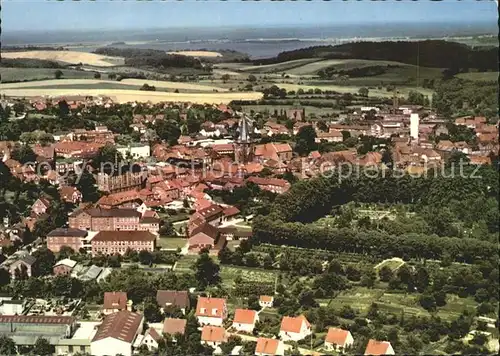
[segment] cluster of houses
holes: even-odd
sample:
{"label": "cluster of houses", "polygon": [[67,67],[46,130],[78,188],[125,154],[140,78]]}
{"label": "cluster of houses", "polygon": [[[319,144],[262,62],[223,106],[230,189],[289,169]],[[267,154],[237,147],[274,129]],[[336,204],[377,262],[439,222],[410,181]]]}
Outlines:
{"label": "cluster of houses", "polygon": [[[13,339],[17,345],[32,346],[38,337],[46,337],[55,348],[57,355],[70,355],[78,353],[87,353],[97,356],[107,356],[112,349],[114,353],[126,356],[132,355],[138,348],[145,347],[151,351],[157,350],[161,339],[167,334],[176,342],[176,338],[186,332],[187,321],[185,317],[192,306],[188,291],[157,290],[156,301],[162,313],[168,310],[178,310],[184,317],[173,318],[169,317],[158,323],[149,323],[145,329],[144,316],[136,310],[125,292],[106,292],[100,313],[102,317],[100,321],[80,321],[72,316],[20,315],[8,312],[13,310],[9,299],[2,298],[2,310],[6,313],[0,316],[0,331]],[[284,355],[285,351],[293,347],[287,342],[303,340],[312,334],[312,326],[302,314],[296,317],[284,316],[281,321],[279,333],[274,338],[253,336],[256,325],[259,321],[259,311],[247,309],[236,309],[232,320],[228,321],[227,299],[198,296],[194,314],[201,330],[201,344],[214,348],[214,354],[221,354],[220,346],[232,335],[247,336],[256,341],[255,354],[259,356]],[[352,348],[354,341],[352,334],[347,330],[336,328],[329,328],[323,346],[323,350],[340,352]],[[365,355],[393,355],[394,351],[390,343],[386,341],[370,340],[366,348]],[[261,309],[273,307],[273,296],[261,296],[259,302]],[[231,354],[238,355],[242,346],[236,346]]]}

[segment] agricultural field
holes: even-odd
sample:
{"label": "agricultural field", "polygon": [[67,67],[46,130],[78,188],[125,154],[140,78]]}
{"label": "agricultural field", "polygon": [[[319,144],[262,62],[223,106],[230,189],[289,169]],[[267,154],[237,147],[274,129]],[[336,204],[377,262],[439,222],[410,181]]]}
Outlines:
{"label": "agricultural field", "polygon": [[180,93],[147,91],[118,89],[98,89],[76,88],[45,88],[41,87],[33,88],[25,88],[5,89],[1,85],[2,94],[12,97],[23,97],[50,96],[54,97],[68,95],[107,96],[119,103],[124,103],[137,101],[141,102],[145,102],[149,101],[153,103],[169,101],[178,102],[189,102],[201,104],[210,103],[222,103],[227,104],[234,100],[258,100],[262,98],[262,93],[256,92],[236,92],[218,93],[214,92],[202,93]]}
{"label": "agricultural field", "polygon": [[[50,68],[12,68],[0,67],[0,75],[2,83],[10,82],[14,82],[33,81],[53,79],[55,75],[54,72],[58,69]],[[94,79],[94,73],[92,72],[75,70],[63,69],[63,77],[70,79]]]}
{"label": "agricultural field", "polygon": [[238,266],[221,265],[220,272],[220,277],[222,278],[223,284],[227,285],[228,287],[232,287],[235,280],[239,275],[245,281],[253,281],[258,282],[260,281],[269,283],[274,281],[279,271],[272,270],[268,270],[257,268],[242,267]]}
{"label": "agricultural field", "polygon": [[249,65],[246,63],[226,63],[215,66],[216,68],[221,69],[228,69],[232,71],[239,71],[244,72],[249,74],[253,73],[256,74],[277,73],[288,72],[294,68],[299,68],[310,63],[319,61],[321,59],[315,58],[310,58],[306,59],[301,59],[284,62],[275,64],[261,65]]}
{"label": "agricultural field", "polygon": [[173,52],[168,52],[168,54],[174,54],[187,56],[198,57],[204,57],[211,58],[222,57],[222,54],[217,52],[211,51],[177,51]]}
{"label": "agricultural field", "polygon": [[2,53],[3,58],[24,58],[48,60],[70,64],[80,64],[78,63],[101,67],[110,67],[124,64],[124,59],[119,57],[113,57],[84,52],[70,51],[50,51],[41,50],[37,51],[9,52]]}
{"label": "agricultural field", "polygon": [[471,72],[467,73],[461,73],[456,75],[455,77],[457,77],[461,79],[475,81],[497,81],[499,77],[500,72]]}

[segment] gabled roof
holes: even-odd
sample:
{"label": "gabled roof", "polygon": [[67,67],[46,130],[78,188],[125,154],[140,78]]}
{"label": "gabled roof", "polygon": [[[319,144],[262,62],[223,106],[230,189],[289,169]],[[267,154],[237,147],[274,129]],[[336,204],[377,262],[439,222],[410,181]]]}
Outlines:
{"label": "gabled roof", "polygon": [[93,342],[101,340],[110,337],[124,341],[128,343],[132,343],[138,330],[142,323],[143,316],[140,314],[128,311],[120,311],[106,316],[102,323],[99,327],[92,341]]}
{"label": "gabled roof", "polygon": [[261,338],[258,338],[256,347],[255,352],[257,354],[268,354],[272,355],[276,354],[277,351],[279,346],[280,340],[260,337]]}
{"label": "gabled roof", "polygon": [[337,328],[329,328],[325,341],[339,346],[344,346],[350,331]]}
{"label": "gabled roof", "polygon": [[47,237],[84,237],[88,235],[87,231],[74,228],[56,228],[49,233],[48,232]]}
{"label": "gabled roof", "polygon": [[[220,318],[224,317],[224,311],[226,308],[226,299],[222,298],[199,297],[197,303],[196,312],[195,316],[202,316]],[[215,315],[213,312],[215,308]]]}
{"label": "gabled roof", "polygon": [[243,309],[236,309],[235,312],[233,323],[248,324],[252,324],[252,326],[255,322],[257,314],[255,310]]}
{"label": "gabled roof", "polygon": [[189,295],[187,291],[162,290],[158,290],[156,297],[157,302],[160,307],[164,307],[165,305],[170,304],[180,308],[188,308],[190,303],[189,302]]}
{"label": "gabled roof", "polygon": [[145,336],[150,335],[154,340],[158,342],[161,338],[161,337],[158,333],[154,328],[151,327],[146,331]]}
{"label": "gabled roof", "polygon": [[227,335],[225,330],[223,327],[215,326],[205,326],[202,328],[201,339],[202,341],[211,342],[223,342],[227,340]]}
{"label": "gabled roof", "polygon": [[311,326],[305,317],[305,316],[301,315],[297,317],[289,317],[287,316],[283,317],[281,324],[280,331],[298,333],[300,332],[302,325],[305,322],[307,326]]}
{"label": "gabled roof", "polygon": [[259,298],[260,301],[263,302],[271,302],[275,299],[274,298],[273,296],[261,295]]}
{"label": "gabled roof", "polygon": [[170,318],[166,318],[164,321],[163,328],[163,333],[173,335],[178,334],[184,334],[186,326],[187,320],[183,319]]}
{"label": "gabled roof", "polygon": [[77,261],[75,261],[67,258],[62,260],[61,260],[57,262],[54,266],[54,267],[59,266],[66,266],[72,268],[77,264]]}
{"label": "gabled roof", "polygon": [[148,231],[101,231],[95,235],[92,241],[151,241],[156,241],[156,236]]}
{"label": "gabled roof", "polygon": [[105,292],[104,295],[104,309],[126,309],[127,305],[127,300],[128,300],[126,292]]}
{"label": "gabled roof", "polygon": [[370,339],[367,345],[364,355],[374,355],[374,356],[378,355],[382,355],[386,354],[388,350],[391,346],[390,342],[386,341],[379,341],[371,339]]}

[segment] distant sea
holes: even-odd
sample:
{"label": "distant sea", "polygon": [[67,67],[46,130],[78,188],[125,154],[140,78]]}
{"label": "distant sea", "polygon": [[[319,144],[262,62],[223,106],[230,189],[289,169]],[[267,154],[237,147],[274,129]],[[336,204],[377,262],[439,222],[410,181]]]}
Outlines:
{"label": "distant sea", "polygon": [[280,52],[320,45],[329,45],[360,40],[406,40],[428,38],[443,38],[455,36],[472,36],[486,34],[497,34],[497,23],[465,24],[421,24],[392,24],[307,27],[302,26],[290,27],[244,28],[232,28],[144,29],[104,31],[52,32],[2,32],[2,45],[53,45],[69,47],[73,50],[89,52],[103,46],[113,44],[114,47],[135,48],[148,48],[168,51],[185,50],[232,50],[248,54],[253,58],[263,58],[275,56]]}

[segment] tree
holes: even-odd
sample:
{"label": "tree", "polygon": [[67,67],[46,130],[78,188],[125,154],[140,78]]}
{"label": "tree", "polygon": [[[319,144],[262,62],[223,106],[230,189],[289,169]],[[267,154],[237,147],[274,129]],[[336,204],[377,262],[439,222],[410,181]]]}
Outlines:
{"label": "tree", "polygon": [[306,125],[308,126],[301,127],[299,131],[296,136],[296,141],[295,150],[299,155],[304,156],[308,154],[317,148],[315,141],[316,137],[316,133],[314,129],[311,125]]}
{"label": "tree", "polygon": [[175,236],[175,230],[172,222],[168,220],[166,220],[161,227],[160,226],[159,232],[161,236]]}
{"label": "tree", "polygon": [[250,295],[247,300],[248,308],[254,310],[260,310],[261,308],[259,304],[259,297],[256,295]]}
{"label": "tree", "polygon": [[39,337],[36,341],[33,350],[34,355],[39,355],[43,356],[48,355],[52,355],[55,351],[55,350],[54,346],[50,345],[49,341],[43,337]]}
{"label": "tree", "polygon": [[365,87],[363,87],[359,89],[358,92],[361,96],[367,97],[369,93],[369,90]]}
{"label": "tree", "polygon": [[108,79],[111,80],[115,80],[117,77],[118,76],[114,73],[109,73],[108,75]]}
{"label": "tree", "polygon": [[434,311],[436,308],[436,302],[433,296],[434,295],[426,294],[422,294],[419,299],[419,302],[421,306],[425,309],[429,311]]}
{"label": "tree", "polygon": [[14,340],[6,335],[1,335],[0,338],[0,355],[17,355],[16,342],[15,344]]}
{"label": "tree", "polygon": [[171,145],[175,145],[181,133],[180,129],[176,122],[169,121],[165,120],[160,120],[156,122],[154,127],[159,138],[166,141]]}
{"label": "tree", "polygon": [[56,70],[54,73],[55,78],[58,79],[62,78],[63,74],[64,73],[60,70]]}
{"label": "tree", "polygon": [[214,262],[209,255],[207,249],[200,250],[200,254],[194,266],[195,270],[195,277],[199,285],[200,289],[205,289],[207,286],[220,284],[221,279],[219,275],[220,266]]}
{"label": "tree", "polygon": [[230,264],[232,261],[233,254],[231,250],[226,246],[225,246],[219,251],[218,256],[218,258],[221,264]]}
{"label": "tree", "polygon": [[247,80],[252,83],[255,83],[257,80],[256,76],[252,74],[249,75]]}
{"label": "tree", "polygon": [[38,275],[43,276],[52,274],[53,266],[55,262],[55,257],[52,251],[51,251],[45,247],[41,247],[32,254],[36,259],[36,268]]}
{"label": "tree", "polygon": [[97,150],[98,151],[92,162],[94,167],[94,168],[102,170],[105,168],[109,171],[115,164],[115,162],[119,162],[123,161],[123,157],[121,153],[117,150],[115,146],[111,144],[107,144]]}
{"label": "tree", "polygon": [[139,253],[139,259],[140,263],[144,265],[148,265],[152,264],[153,259],[153,255],[149,251],[145,250],[141,250]]}
{"label": "tree", "polygon": [[97,188],[97,183],[93,175],[85,168],[84,168],[76,178],[75,186],[76,186],[78,190],[82,193],[82,200],[85,202],[96,202],[100,197]]}
{"label": "tree", "polygon": [[221,77],[221,78],[223,82],[224,83],[225,83],[230,79],[230,75],[228,74],[223,74]]}
{"label": "tree", "polygon": [[161,312],[160,308],[158,304],[154,298],[149,298],[145,300],[144,305],[144,316],[147,322],[159,322],[163,320],[163,316]]}
{"label": "tree", "polygon": [[62,245],[59,251],[58,258],[61,259],[70,258],[73,254],[74,256],[75,252],[71,247],[64,245]]}
{"label": "tree", "polygon": [[37,156],[30,146],[24,144],[19,146],[18,146],[12,150],[11,155],[12,159],[16,160],[23,164],[25,164],[29,162],[34,163],[36,162]]}
{"label": "tree", "polygon": [[327,132],[328,131],[328,127],[326,123],[324,122],[326,121],[318,121],[317,124],[316,123],[318,129],[324,132]]}
{"label": "tree", "polygon": [[[0,270],[0,288],[9,284],[10,284],[11,276],[8,270],[7,270],[3,268],[1,269]],[[0,354],[2,354],[1,351]]]}
{"label": "tree", "polygon": [[99,72],[95,72],[94,74],[94,78],[97,79],[101,79],[101,74]]}

